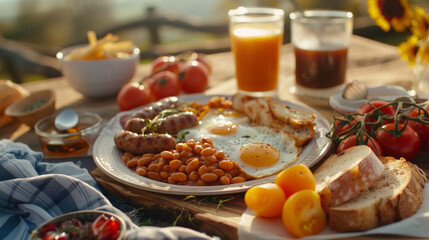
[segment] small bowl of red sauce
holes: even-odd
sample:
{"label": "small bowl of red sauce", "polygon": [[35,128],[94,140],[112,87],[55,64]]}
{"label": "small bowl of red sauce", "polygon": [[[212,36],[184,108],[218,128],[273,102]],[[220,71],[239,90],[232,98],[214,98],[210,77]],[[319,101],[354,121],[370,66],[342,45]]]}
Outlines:
{"label": "small bowl of red sauce", "polygon": [[81,211],[72,212],[61,215],[43,223],[34,230],[32,231],[30,239],[34,240],[51,239],[89,239],[87,240],[96,239],[100,239],[119,240],[124,238],[126,227],[124,220],[118,216],[110,212],[93,210],[85,210]]}
{"label": "small bowl of red sauce", "polygon": [[84,153],[88,151],[96,138],[101,128],[102,123],[102,119],[97,113],[83,112],[77,112],[79,118],[79,122],[75,127],[65,130],[60,130],[56,128],[54,122],[55,122],[56,114],[40,119],[35,126],[35,131],[39,138],[42,146],[45,152],[57,156],[66,156]]}

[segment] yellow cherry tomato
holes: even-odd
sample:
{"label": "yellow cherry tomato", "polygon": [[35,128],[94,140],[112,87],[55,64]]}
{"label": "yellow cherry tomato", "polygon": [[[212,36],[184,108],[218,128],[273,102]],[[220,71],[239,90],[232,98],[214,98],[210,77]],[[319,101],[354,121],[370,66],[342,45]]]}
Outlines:
{"label": "yellow cherry tomato", "polygon": [[305,164],[299,164],[286,169],[279,173],[275,179],[275,184],[279,185],[284,191],[287,198],[296,192],[306,189],[315,190],[316,183],[314,176],[311,171]]}
{"label": "yellow cherry tomato", "polygon": [[307,190],[302,190],[294,194],[287,199],[283,207],[282,215],[282,219],[283,223],[286,228],[293,236],[297,237],[301,237],[318,234],[324,227],[326,223],[326,216],[324,212],[321,207],[320,197],[315,191],[306,189]]}
{"label": "yellow cherry tomato", "polygon": [[265,217],[276,217],[281,215],[283,206],[286,200],[285,194],[281,188],[277,185],[273,183],[268,183],[260,185],[251,188],[246,192],[245,197],[245,202],[248,208],[255,212],[258,216]]}

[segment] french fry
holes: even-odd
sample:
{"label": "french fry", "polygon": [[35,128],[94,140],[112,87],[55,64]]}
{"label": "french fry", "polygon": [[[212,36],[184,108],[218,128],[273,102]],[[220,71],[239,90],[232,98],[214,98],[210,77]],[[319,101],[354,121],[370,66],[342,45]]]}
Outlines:
{"label": "french fry", "polygon": [[94,31],[88,31],[87,34],[89,44],[92,46],[96,45],[97,39],[96,35]]}
{"label": "french fry", "polygon": [[65,59],[70,60],[97,60],[101,59],[114,58],[127,57],[131,53],[131,49],[133,45],[133,41],[123,41],[117,42],[119,37],[110,33],[101,39],[97,40],[95,32],[91,31],[88,31],[87,34],[89,45],[79,48],[73,50],[65,56]]}

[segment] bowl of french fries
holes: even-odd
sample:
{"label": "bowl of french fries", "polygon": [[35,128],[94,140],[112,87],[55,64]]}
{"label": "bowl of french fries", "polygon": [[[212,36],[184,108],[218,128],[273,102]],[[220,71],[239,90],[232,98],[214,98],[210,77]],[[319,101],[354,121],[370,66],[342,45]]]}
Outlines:
{"label": "bowl of french fries", "polygon": [[87,32],[88,44],[79,45],[66,48],[57,53],[56,57],[61,62],[61,71],[72,87],[86,97],[91,98],[102,98],[113,97],[118,93],[122,86],[131,80],[135,73],[140,57],[140,50],[134,45],[132,41],[119,41],[118,36],[109,33],[101,39],[97,39],[96,34],[92,31]]}

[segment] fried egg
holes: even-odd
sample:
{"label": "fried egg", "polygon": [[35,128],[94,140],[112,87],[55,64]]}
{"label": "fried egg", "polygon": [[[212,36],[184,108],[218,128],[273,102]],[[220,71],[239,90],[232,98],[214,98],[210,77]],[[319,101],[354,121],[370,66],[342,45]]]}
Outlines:
{"label": "fried egg", "polygon": [[261,178],[275,174],[287,168],[287,167],[298,159],[299,150],[295,145],[295,141],[288,135],[265,126],[259,126],[251,128],[257,132],[257,135],[232,138],[224,142],[214,143],[217,149],[222,149],[231,160],[235,161],[244,173],[253,178]]}
{"label": "fried egg", "polygon": [[255,127],[250,125],[249,119],[245,116],[231,109],[227,114],[216,112],[212,112],[208,114],[201,120],[199,125],[193,128],[186,129],[185,139],[194,139],[198,141],[205,137],[210,137],[213,141],[213,143],[217,150],[223,150],[230,159],[236,162],[242,172],[252,178],[260,178],[280,172],[297,159],[299,151],[295,144],[293,139],[287,134],[278,132],[268,127],[260,126]]}

